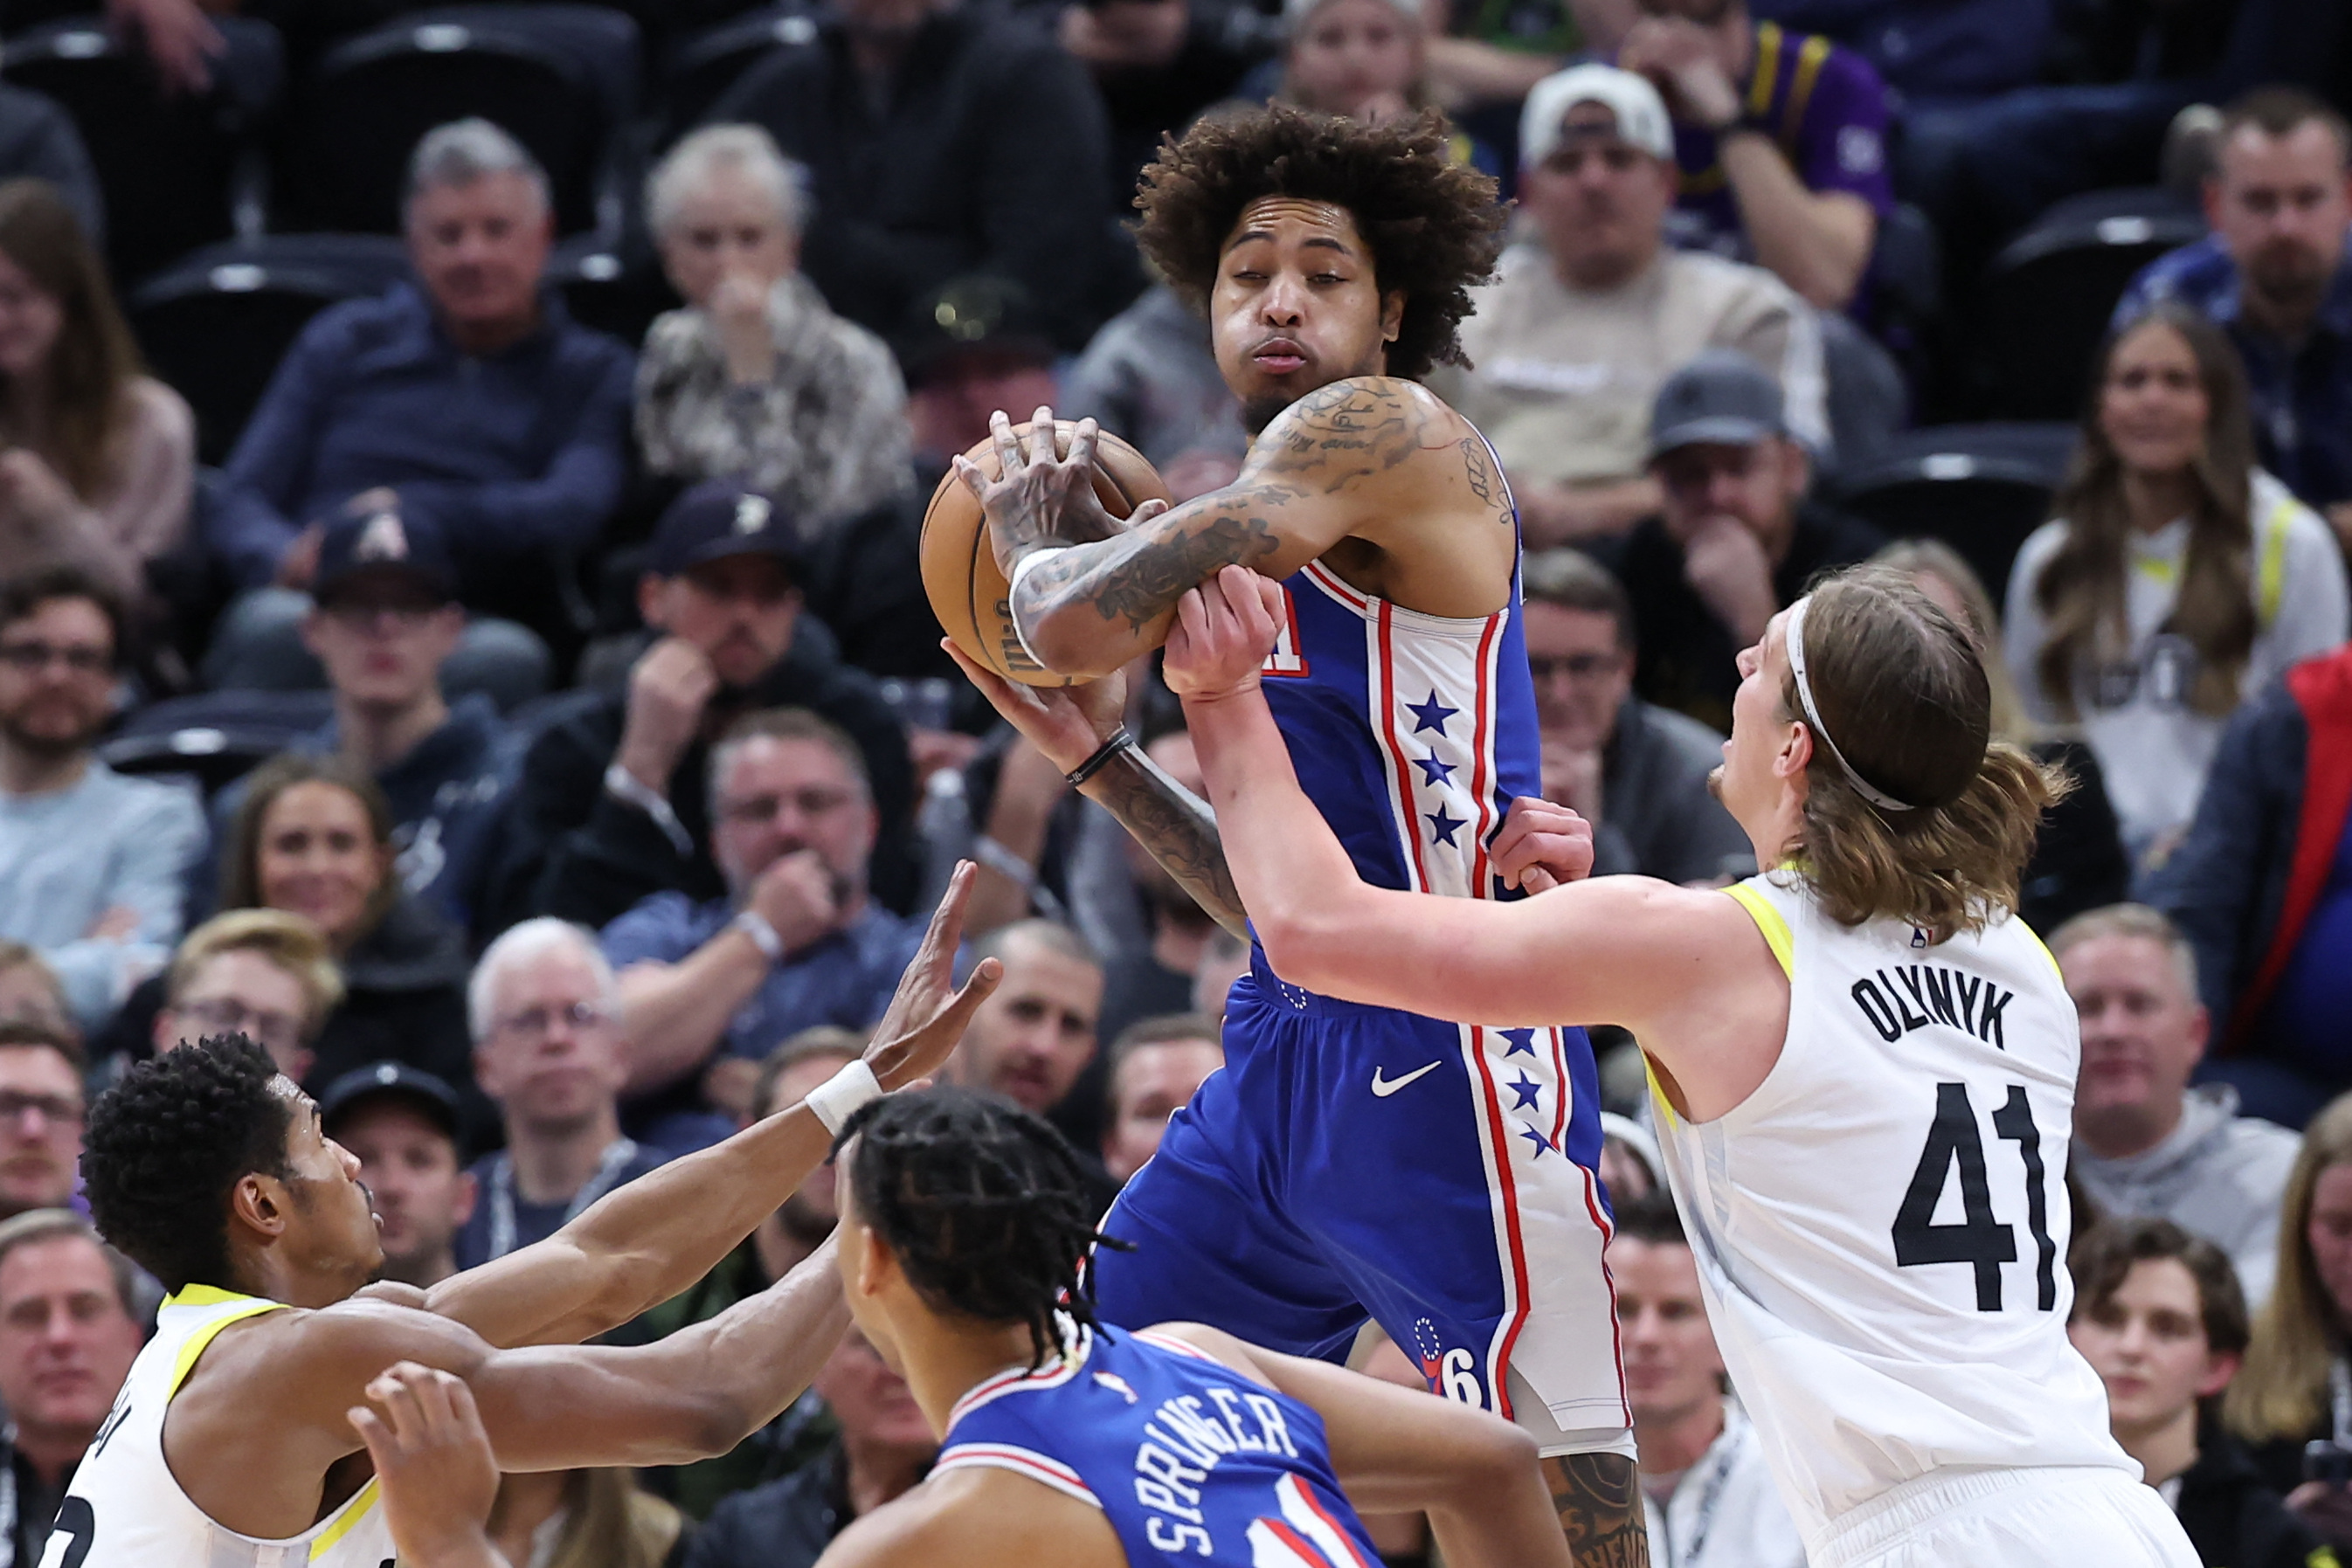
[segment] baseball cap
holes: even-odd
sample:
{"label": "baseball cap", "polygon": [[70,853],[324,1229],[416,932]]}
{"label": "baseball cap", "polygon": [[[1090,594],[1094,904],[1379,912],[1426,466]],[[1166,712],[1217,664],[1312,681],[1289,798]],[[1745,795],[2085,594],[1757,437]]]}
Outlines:
{"label": "baseball cap", "polygon": [[803,557],[801,542],[793,514],[768,496],[731,479],[705,480],[679,495],[657,522],[648,550],[646,570],[662,577],[675,576],[696,566],[731,556],[752,554],[770,556],[796,571]]}
{"label": "baseball cap", "polygon": [[311,592],[324,603],[362,573],[398,575],[417,582],[442,602],[455,598],[456,568],[444,533],[430,517],[385,508],[361,512],[338,512],[324,524]]}
{"label": "baseball cap", "polygon": [[[1297,34],[1328,0],[1285,0],[1282,9],[1284,26],[1288,33]],[[1424,13],[1418,0],[1388,0],[1415,33],[1425,26]]]}
{"label": "baseball cap", "polygon": [[1699,444],[1746,445],[1787,434],[1782,392],[1776,380],[1746,355],[1727,349],[1706,350],[1670,376],[1660,389],[1653,404],[1649,455],[1652,462],[1678,447]]}
{"label": "baseball cap", "polygon": [[1656,89],[1645,77],[1613,67],[1590,63],[1573,67],[1540,79],[1528,93],[1520,122],[1520,154],[1523,166],[1538,166],[1564,143],[1563,119],[1570,110],[1583,102],[1597,102],[1612,110],[1618,137],[1656,158],[1672,161],[1675,154],[1669,112]]}
{"label": "baseball cap", "polygon": [[460,1142],[460,1109],[457,1092],[441,1077],[389,1059],[353,1070],[334,1080],[320,1099],[321,1127],[331,1136],[339,1122],[359,1103],[378,1097],[398,1097],[420,1111],[455,1142]]}
{"label": "baseball cap", "polygon": [[1052,365],[1057,353],[1045,319],[1029,290],[1011,278],[987,274],[968,274],[950,279],[910,306],[891,342],[909,387],[919,386],[958,361],[982,356],[1017,360],[1043,367]]}

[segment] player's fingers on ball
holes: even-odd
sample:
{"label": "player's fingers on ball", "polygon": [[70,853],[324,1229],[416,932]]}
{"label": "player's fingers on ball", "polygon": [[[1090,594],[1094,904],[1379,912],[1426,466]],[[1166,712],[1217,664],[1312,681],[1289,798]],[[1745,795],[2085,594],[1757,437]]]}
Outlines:
{"label": "player's fingers on ball", "polygon": [[992,413],[990,422],[992,443],[999,460],[1000,474],[1009,476],[1023,459],[1022,446],[1006,413],[999,408]]}
{"label": "player's fingers on ball", "polygon": [[1148,521],[1163,514],[1171,509],[1171,505],[1169,501],[1157,497],[1147,499],[1133,509],[1128,520],[1130,525]]}
{"label": "player's fingers on ball", "polygon": [[1100,427],[1095,419],[1088,417],[1080,421],[1075,428],[1066,462],[1082,475],[1090,475]]}
{"label": "player's fingers on ball", "polygon": [[1034,412],[1030,423],[1029,441],[1032,456],[1047,464],[1055,463],[1058,458],[1059,434],[1050,405],[1040,404]]}
{"label": "player's fingers on ball", "polygon": [[986,480],[979,467],[961,455],[957,455],[951,460],[954,470],[960,481],[977,497],[984,491]]}

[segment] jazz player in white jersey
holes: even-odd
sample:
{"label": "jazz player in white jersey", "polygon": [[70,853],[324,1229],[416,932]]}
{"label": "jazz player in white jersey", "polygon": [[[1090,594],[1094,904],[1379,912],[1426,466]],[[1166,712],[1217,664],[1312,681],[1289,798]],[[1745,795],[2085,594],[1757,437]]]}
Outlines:
{"label": "jazz player in white jersey", "polygon": [[1770,873],[1721,893],[1621,876],[1569,883],[1517,904],[1443,899],[1366,886],[1299,787],[1256,680],[1276,637],[1278,603],[1256,576],[1230,568],[1185,599],[1166,664],[1202,757],[1232,873],[1276,972],[1322,994],[1510,1026],[1549,1019],[1628,1026],[1648,1053],[1667,1162],[1729,1372],[1754,1419],[1814,1567],[2191,1568],[2197,1560],[2177,1522],[2108,1434],[2103,1385],[2068,1343],[2064,1166],[2079,1043],[2075,1015],[2046,949],[2013,913],[2019,872],[2056,783],[2021,752],[1988,741],[1989,688],[1969,635],[1903,579],[1867,569],[1832,580],[1778,617],[1745,653],[1718,790]]}

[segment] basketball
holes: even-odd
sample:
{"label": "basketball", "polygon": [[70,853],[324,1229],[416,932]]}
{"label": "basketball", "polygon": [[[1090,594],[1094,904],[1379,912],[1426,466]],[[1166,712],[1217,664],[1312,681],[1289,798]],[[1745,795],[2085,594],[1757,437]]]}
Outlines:
{"label": "basketball", "polygon": [[[1030,685],[1057,686],[1079,684],[1041,667],[1024,649],[1011,622],[1008,580],[996,562],[981,505],[951,466],[929,501],[919,541],[920,573],[929,601],[944,631],[961,651],[980,664],[1013,681]],[[1127,517],[1146,500],[1171,498],[1153,465],[1133,446],[1106,431],[1097,439],[1094,484],[1098,499],[1114,517]],[[983,440],[963,455],[992,480],[1000,475],[992,440]],[[1056,421],[1056,455],[1066,455],[1076,422]],[[1024,422],[1014,430],[1025,439],[1032,426]]]}

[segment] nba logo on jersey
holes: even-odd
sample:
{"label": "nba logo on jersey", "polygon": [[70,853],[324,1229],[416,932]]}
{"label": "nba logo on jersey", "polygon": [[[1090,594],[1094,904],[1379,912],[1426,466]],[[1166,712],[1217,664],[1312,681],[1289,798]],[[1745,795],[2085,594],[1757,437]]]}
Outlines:
{"label": "nba logo on jersey", "polygon": [[1310,674],[1308,664],[1302,652],[1297,609],[1287,585],[1283,588],[1284,620],[1274,646],[1262,664],[1262,675],[1303,678]]}

